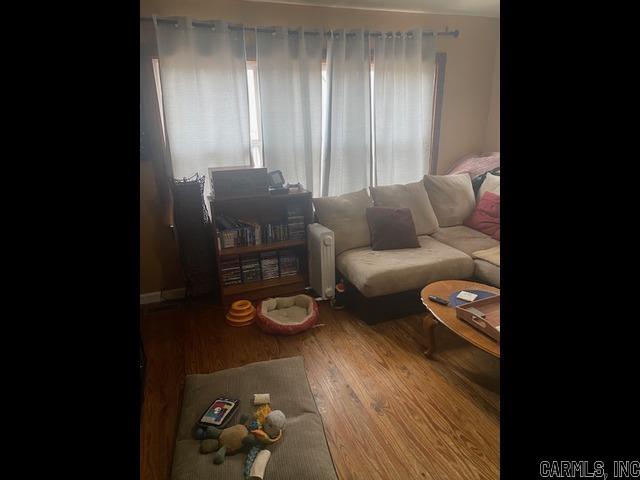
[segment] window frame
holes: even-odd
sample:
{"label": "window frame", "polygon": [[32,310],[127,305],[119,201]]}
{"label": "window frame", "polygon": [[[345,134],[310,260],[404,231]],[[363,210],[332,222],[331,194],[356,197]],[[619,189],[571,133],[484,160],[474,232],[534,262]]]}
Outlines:
{"label": "window frame", "polygon": [[429,161],[429,174],[433,175],[437,174],[437,170],[439,150],[439,146],[444,96],[445,75],[447,58],[446,52],[436,52],[436,57],[433,106],[432,111],[431,145]]}

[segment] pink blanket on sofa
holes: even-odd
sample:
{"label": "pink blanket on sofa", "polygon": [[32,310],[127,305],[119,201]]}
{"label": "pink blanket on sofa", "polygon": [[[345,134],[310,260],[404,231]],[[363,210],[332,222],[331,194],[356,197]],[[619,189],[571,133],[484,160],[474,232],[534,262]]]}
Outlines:
{"label": "pink blanket on sofa", "polygon": [[490,152],[488,153],[476,154],[468,155],[455,162],[446,174],[452,174],[469,173],[472,179],[475,177],[500,166],[500,152]]}

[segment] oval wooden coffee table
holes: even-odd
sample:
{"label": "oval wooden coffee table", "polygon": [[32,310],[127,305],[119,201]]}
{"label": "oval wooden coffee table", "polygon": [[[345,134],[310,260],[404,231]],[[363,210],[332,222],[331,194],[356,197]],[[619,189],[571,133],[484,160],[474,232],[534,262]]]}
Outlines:
{"label": "oval wooden coffee table", "polygon": [[500,294],[500,289],[488,285],[464,280],[446,280],[432,283],[423,288],[421,292],[422,302],[429,312],[423,319],[423,325],[427,339],[425,355],[430,358],[435,350],[435,341],[434,330],[437,324],[441,324],[470,343],[495,357],[500,358],[500,347],[499,342],[480,332],[456,316],[455,307],[442,305],[428,299],[429,295],[434,295],[448,300],[453,292],[461,290],[483,290]]}

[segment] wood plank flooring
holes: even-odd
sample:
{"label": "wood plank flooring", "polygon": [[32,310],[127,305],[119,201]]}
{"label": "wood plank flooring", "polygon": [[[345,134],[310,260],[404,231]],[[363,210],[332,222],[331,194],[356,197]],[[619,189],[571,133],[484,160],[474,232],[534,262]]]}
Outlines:
{"label": "wood plank flooring", "polygon": [[325,302],[320,302],[320,325],[298,336],[276,337],[262,333],[256,326],[233,328],[224,323],[222,307],[198,303],[142,313],[141,331],[147,362],[141,430],[141,478],[151,480],[169,479],[185,374],[207,373],[256,361],[303,355],[310,384],[323,421],[331,453],[340,479],[499,479],[499,360],[466,344],[442,327],[435,330],[439,350],[431,360],[424,358],[421,316],[417,315],[369,326],[345,310],[335,311]]}

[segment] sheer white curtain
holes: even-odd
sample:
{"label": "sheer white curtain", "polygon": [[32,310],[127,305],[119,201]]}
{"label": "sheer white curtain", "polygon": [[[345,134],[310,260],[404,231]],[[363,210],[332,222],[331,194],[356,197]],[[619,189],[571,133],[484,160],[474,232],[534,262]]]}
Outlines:
{"label": "sheer white curtain", "polygon": [[435,69],[435,37],[431,35],[423,35],[422,29],[400,34],[384,34],[375,39],[374,48],[375,148],[376,185],[386,185],[412,182],[421,179],[424,174],[428,173],[432,128],[432,115]]}
{"label": "sheer white curtain", "polygon": [[165,125],[175,177],[188,177],[197,172],[206,176],[208,167],[246,165],[250,164],[250,149],[249,118],[244,33],[242,29],[230,30],[227,23],[215,22],[209,26],[194,26],[188,17],[169,22],[154,17],[158,47]]}
{"label": "sheer white curtain", "polygon": [[327,83],[325,131],[323,150],[322,194],[331,196],[355,191],[370,186],[371,170],[371,125],[369,37],[362,29],[354,32],[337,31],[327,40]]}
{"label": "sheer white curtain", "polygon": [[286,181],[290,183],[300,182],[318,197],[320,193],[321,110],[322,94],[321,76],[322,60],[322,32],[306,32],[302,29],[290,33],[287,27],[280,27],[273,32],[257,31],[256,37],[258,74],[263,144],[264,164],[269,170],[281,170]]}

